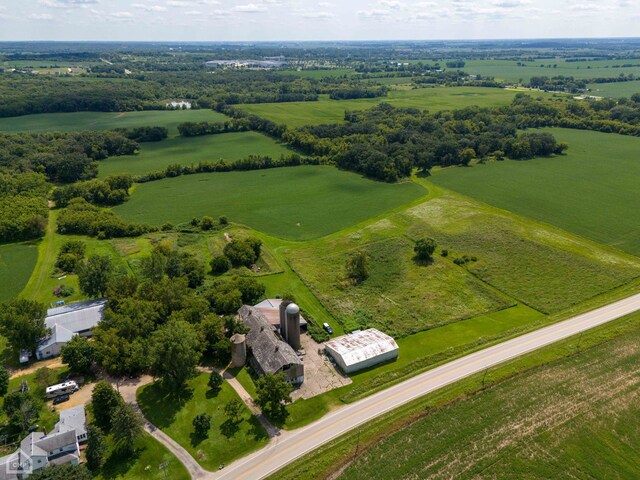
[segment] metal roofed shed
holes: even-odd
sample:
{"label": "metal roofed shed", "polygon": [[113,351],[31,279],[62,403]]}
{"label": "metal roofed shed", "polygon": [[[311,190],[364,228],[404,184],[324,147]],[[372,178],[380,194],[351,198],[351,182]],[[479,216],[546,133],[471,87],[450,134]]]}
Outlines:
{"label": "metal roofed shed", "polygon": [[399,347],[392,337],[376,329],[371,328],[366,330],[358,331],[325,342],[325,350],[331,356],[344,372],[348,374],[385,362],[396,359],[398,355]]}

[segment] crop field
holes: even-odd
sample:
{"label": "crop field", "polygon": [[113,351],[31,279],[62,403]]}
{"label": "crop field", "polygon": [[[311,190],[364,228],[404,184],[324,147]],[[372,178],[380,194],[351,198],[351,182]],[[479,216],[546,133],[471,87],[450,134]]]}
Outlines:
{"label": "crop field", "polygon": [[361,454],[338,478],[348,480],[368,479],[453,478],[459,479],[488,478],[635,478],[640,458],[636,446],[640,439],[640,334],[637,330],[590,349],[537,368],[440,409],[382,440]]}
{"label": "crop field", "polygon": [[468,168],[453,168],[437,171],[431,178],[433,182],[498,207],[556,226],[598,242],[610,245],[635,255],[640,255],[640,198],[636,179],[640,174],[640,164],[637,160],[637,153],[640,148],[640,138],[611,134],[563,129],[549,129],[559,141],[567,142],[569,146],[566,156],[520,161],[493,162]]}
{"label": "crop field", "polygon": [[206,109],[199,110],[161,110],[133,112],[87,112],[65,113],[37,114],[6,118],[0,118],[0,132],[8,133],[27,132],[62,131],[87,130],[107,130],[117,128],[128,128],[144,126],[160,126],[168,128],[171,135],[177,135],[177,125],[186,122],[198,122],[207,121],[212,122],[225,120],[227,117],[222,114]]}
{"label": "crop field", "polygon": [[[183,394],[183,398],[176,398],[162,390],[160,382],[143,386],[137,393],[137,400],[144,414],[149,420],[186,449],[205,469],[216,470],[220,464],[226,464],[266,444],[268,437],[263,427],[243,404],[241,414],[242,420],[236,424],[228,420],[224,413],[224,406],[232,400],[240,400],[231,386],[225,382],[219,392],[213,392],[207,385],[209,374],[203,373],[188,382],[189,387]],[[211,416],[211,429],[207,439],[198,438],[194,433],[192,423],[194,416],[204,412]]]}
{"label": "crop field", "polygon": [[636,93],[640,93],[640,80],[635,81],[607,83],[597,83],[589,84],[588,87],[590,90],[589,94],[596,96],[617,98],[622,97],[627,97],[627,98]]}
{"label": "crop field", "polygon": [[[525,62],[523,66],[518,66],[516,60],[467,60],[462,70],[467,73],[494,77],[498,80],[513,82],[527,81],[534,76],[544,76],[551,77],[560,75],[573,77],[577,79],[585,79],[605,77],[617,77],[621,74],[640,75],[640,60],[606,60],[582,62],[567,62],[562,59],[545,59],[533,62]],[[626,63],[634,66],[622,67]]]}
{"label": "crop field", "polygon": [[0,302],[6,301],[18,295],[27,283],[36,264],[38,256],[38,248],[36,243],[20,243],[0,246]]}
{"label": "crop field", "polygon": [[[287,253],[291,265],[311,290],[347,329],[374,326],[395,335],[412,333],[466,318],[500,310],[520,302],[543,313],[557,312],[624,284],[640,275],[640,261],[630,256],[616,254],[585,240],[577,240],[565,234],[490,208],[455,195],[446,193],[369,225],[361,230],[315,242],[311,245],[293,249]],[[357,249],[367,252],[370,259],[370,276],[357,287],[345,281],[345,262],[348,254]],[[439,243],[433,263],[424,267],[413,260],[413,239],[432,237]],[[477,258],[463,266],[454,265],[453,260],[465,255]],[[449,252],[446,258],[439,254],[444,248]]]}
{"label": "crop field", "polygon": [[278,158],[282,155],[290,155],[292,151],[266,136],[257,132],[238,132],[187,138],[178,136],[158,142],[143,143],[139,154],[131,156],[111,157],[101,162],[99,168],[99,176],[103,177],[118,173],[128,173],[135,175],[148,173],[152,171],[163,170],[171,164],[189,165],[203,161],[214,162],[222,160],[233,161],[241,159],[251,155],[268,155],[274,158]]}
{"label": "crop field", "polygon": [[177,224],[204,215],[218,216],[225,215],[233,222],[243,223],[263,232],[283,238],[295,240],[303,240],[323,236],[413,201],[426,193],[422,187],[413,183],[387,184],[366,179],[355,174],[324,166],[302,166],[243,172],[232,172],[190,175],[142,184],[136,188],[129,201],[115,208],[115,212],[128,220],[159,225],[167,221]]}
{"label": "crop field", "polygon": [[344,111],[349,110],[360,110],[367,109],[382,102],[386,102],[398,107],[412,107],[434,111],[462,108],[473,105],[478,105],[484,107],[509,104],[518,91],[514,90],[474,87],[429,87],[413,89],[397,89],[389,91],[386,97],[366,99],[342,100],[332,100],[323,95],[317,102],[300,102],[238,105],[238,108],[268,119],[280,124],[286,124],[291,127],[332,123],[342,123],[344,119]]}

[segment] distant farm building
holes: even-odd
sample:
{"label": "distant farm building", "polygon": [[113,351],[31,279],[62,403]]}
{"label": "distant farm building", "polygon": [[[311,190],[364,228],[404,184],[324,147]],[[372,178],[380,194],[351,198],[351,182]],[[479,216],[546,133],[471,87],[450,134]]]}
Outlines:
{"label": "distant farm building", "polygon": [[84,337],[88,337],[92,335],[92,331],[98,324],[102,320],[106,304],[106,299],[77,303],[51,309],[48,310],[45,325],[51,334],[41,340],[36,349],[36,358],[40,360],[50,358],[59,355],[61,350],[62,346],[69,342],[73,336],[78,335]]}
{"label": "distant farm building", "polygon": [[[304,380],[304,367],[303,363],[292,346],[284,340],[262,312],[256,307],[246,305],[241,307],[238,313],[240,319],[249,330],[246,336],[246,345],[249,361],[252,367],[258,375],[283,373],[288,382],[294,384],[301,384]],[[294,308],[290,308],[289,325],[290,341],[299,345],[299,307],[297,315],[293,312]],[[237,352],[236,358],[241,359],[241,338],[236,338],[231,347]],[[297,330],[297,338],[296,335],[296,319],[298,319]]]}
{"label": "distant farm building", "polygon": [[396,359],[398,355],[399,347],[392,337],[376,329],[366,329],[368,330],[358,331],[330,340],[325,343],[325,350],[334,360],[343,371],[348,374],[385,362]]}

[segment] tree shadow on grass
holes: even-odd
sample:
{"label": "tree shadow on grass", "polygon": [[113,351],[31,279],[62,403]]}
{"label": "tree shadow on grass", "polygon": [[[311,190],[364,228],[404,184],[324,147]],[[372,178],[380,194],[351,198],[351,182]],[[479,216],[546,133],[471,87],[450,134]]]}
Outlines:
{"label": "tree shadow on grass", "polygon": [[156,426],[162,429],[170,426],[175,420],[176,415],[193,396],[193,389],[190,387],[184,387],[178,390],[173,390],[163,385],[162,382],[156,382],[143,388],[138,395],[138,403],[146,418]]}
{"label": "tree shadow on grass", "polygon": [[220,426],[220,433],[227,438],[231,438],[236,435],[240,428],[240,424],[242,423],[242,419],[238,420],[226,419]]}
{"label": "tree shadow on grass", "polygon": [[412,259],[415,265],[422,267],[426,267],[431,265],[435,262],[434,261],[433,257],[426,259],[419,258],[418,256],[413,256]]}
{"label": "tree shadow on grass", "polygon": [[248,421],[251,426],[247,434],[251,436],[255,439],[254,440],[258,441],[268,439],[268,434],[262,425],[257,417],[252,415]]}
{"label": "tree shadow on grass", "polygon": [[219,394],[221,391],[221,387],[216,387],[218,388],[211,388],[205,393],[205,397],[208,399],[216,398]]}
{"label": "tree shadow on grass", "polygon": [[133,454],[124,454],[114,451],[110,454],[100,471],[100,472],[105,479],[120,478],[126,478],[129,471],[135,465],[144,449],[145,448],[137,448]]}
{"label": "tree shadow on grass", "polygon": [[191,446],[195,448],[196,447],[205,440],[209,438],[208,436],[209,435],[205,436],[200,435],[194,431],[190,435],[190,440]]}

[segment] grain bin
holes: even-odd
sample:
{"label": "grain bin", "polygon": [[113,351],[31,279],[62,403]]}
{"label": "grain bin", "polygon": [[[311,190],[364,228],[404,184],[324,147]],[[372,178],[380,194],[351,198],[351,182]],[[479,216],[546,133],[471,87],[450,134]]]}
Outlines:
{"label": "grain bin", "polygon": [[246,337],[242,334],[235,334],[230,338],[231,344],[231,352],[232,366],[235,368],[242,367],[246,364],[247,356]]}
{"label": "grain bin", "polygon": [[285,312],[286,322],[286,342],[295,350],[299,350],[301,345],[300,340],[300,307],[294,303],[290,303],[286,308]]}

